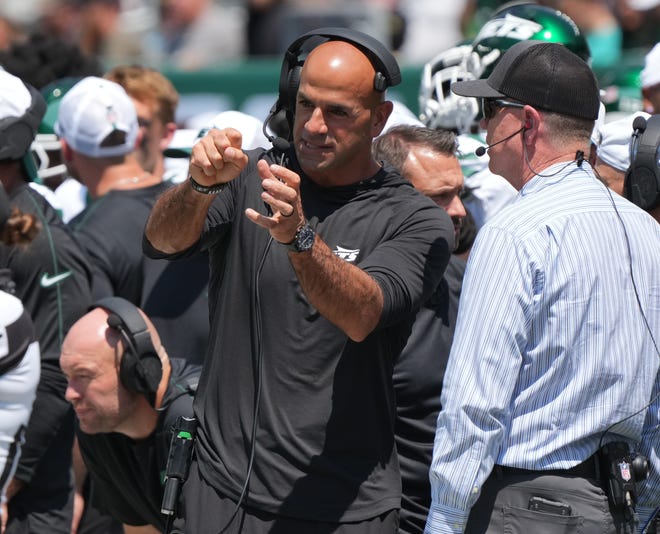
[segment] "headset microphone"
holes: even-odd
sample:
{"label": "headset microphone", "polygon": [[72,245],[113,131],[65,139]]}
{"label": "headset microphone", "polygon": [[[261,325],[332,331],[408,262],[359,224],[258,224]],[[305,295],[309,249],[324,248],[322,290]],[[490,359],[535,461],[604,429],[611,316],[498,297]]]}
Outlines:
{"label": "headset microphone", "polygon": [[478,147],[475,151],[475,156],[481,157],[486,154],[487,150],[491,148],[512,138],[518,134],[528,129],[524,126],[510,135],[496,142],[489,145],[483,146]]}
{"label": "headset microphone", "polygon": [[[282,110],[278,109],[279,100],[272,107],[267,117],[262,126],[262,131],[264,135],[271,143],[276,150],[283,154],[289,150],[292,144],[285,138],[289,135],[289,131],[281,131],[289,129],[285,121],[286,120]],[[268,130],[269,125],[274,131],[276,135],[272,135]]]}
{"label": "headset microphone", "polygon": [[636,116],[632,124],[634,132],[632,136],[637,137],[646,130],[647,126],[647,121],[645,117],[641,116]]}
{"label": "headset microphone", "polygon": [[272,137],[268,140],[270,140],[275,149],[276,149],[281,152],[285,152],[289,150],[290,146],[290,144],[288,141],[281,137]]}

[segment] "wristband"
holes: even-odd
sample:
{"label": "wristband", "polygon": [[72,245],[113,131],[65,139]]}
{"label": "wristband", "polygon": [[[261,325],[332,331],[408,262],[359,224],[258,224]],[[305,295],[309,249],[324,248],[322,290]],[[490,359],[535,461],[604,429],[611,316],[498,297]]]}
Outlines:
{"label": "wristband", "polygon": [[203,194],[217,194],[221,192],[224,188],[226,184],[224,183],[215,184],[211,186],[205,186],[195,181],[191,174],[188,178],[192,188],[196,191]]}

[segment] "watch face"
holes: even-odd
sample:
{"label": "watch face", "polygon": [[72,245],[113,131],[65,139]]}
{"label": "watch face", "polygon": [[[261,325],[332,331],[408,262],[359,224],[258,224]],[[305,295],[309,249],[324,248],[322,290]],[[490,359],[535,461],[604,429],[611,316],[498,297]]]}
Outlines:
{"label": "watch face", "polygon": [[295,243],[295,247],[297,251],[302,252],[306,251],[311,249],[313,245],[315,237],[315,234],[312,228],[307,224],[302,227],[296,236]]}

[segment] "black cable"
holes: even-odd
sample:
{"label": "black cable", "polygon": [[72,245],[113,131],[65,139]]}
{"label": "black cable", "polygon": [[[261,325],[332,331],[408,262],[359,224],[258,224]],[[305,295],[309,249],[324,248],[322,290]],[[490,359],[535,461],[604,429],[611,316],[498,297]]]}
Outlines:
{"label": "black cable", "polygon": [[250,442],[250,453],[247,471],[244,483],[238,500],[234,510],[225,526],[221,529],[219,534],[225,533],[235,518],[247,494],[255,457],[256,445],[256,435],[258,428],[258,420],[262,383],[263,342],[262,341],[262,326],[260,308],[260,303],[258,282],[266,259],[268,251],[273,241],[272,235],[270,236],[255,274],[253,292],[254,290],[255,314],[255,326],[258,346],[257,348],[255,396],[253,414],[253,419]]}
{"label": "black cable", "polygon": [[[593,172],[603,184],[618,219],[621,225],[626,243],[626,247],[628,256],[629,270],[631,281],[640,313],[643,319],[644,324],[648,332],[656,352],[660,358],[660,352],[656,340],[645,313],[642,305],[634,275],[632,256],[632,249],[624,221],[619,212],[610,189],[594,167]],[[603,441],[606,435],[616,426],[628,420],[649,409],[652,404],[660,397],[660,389],[647,403],[638,410],[631,414],[613,423],[604,430],[600,437],[598,445],[598,451],[603,447]],[[645,533],[657,513],[657,508],[650,520],[644,528]],[[633,510],[633,516],[637,517]],[[627,510],[628,514],[631,511]]]}
{"label": "black cable", "polygon": [[[607,193],[616,215],[622,227],[626,244],[629,266],[629,272],[637,304],[645,325],[657,354],[660,358],[660,351],[645,313],[642,305],[634,274],[632,256],[632,250],[624,221],[619,212],[610,189],[607,185],[603,185]],[[584,151],[577,150],[575,159],[551,174],[541,174],[535,171],[531,166],[525,145],[523,145],[523,150],[526,164],[530,171],[536,175],[542,177],[553,177],[575,162],[580,169],[584,160]],[[612,424],[604,430],[599,440],[598,449],[602,447],[604,437],[610,432],[612,428],[634,417],[650,407],[653,403],[660,395],[660,390],[649,402],[640,409],[632,414]],[[606,183],[602,178],[596,169],[592,167],[592,171],[602,184]]]}
{"label": "black cable", "polygon": [[[256,445],[256,435],[258,428],[258,420],[262,383],[263,370],[262,367],[263,357],[262,324],[259,285],[259,279],[267,257],[268,252],[273,241],[273,237],[270,236],[265,247],[259,264],[255,272],[253,284],[253,300],[255,304],[255,325],[257,340],[257,358],[255,368],[255,394],[253,414],[253,422],[251,432],[249,461],[245,480],[238,500],[236,504],[235,508],[228,521],[220,531],[219,534],[224,534],[235,518],[247,494],[255,457]],[[288,159],[285,153],[281,148],[275,147],[280,156],[279,166],[288,166]],[[266,207],[270,214],[270,207],[267,205]],[[239,524],[239,533],[242,528]]]}
{"label": "black cable", "polygon": [[[604,186],[617,217],[622,227],[626,244],[629,266],[629,271],[632,284],[637,303],[645,326],[648,332],[656,352],[660,358],[660,351],[645,313],[642,305],[634,275],[632,256],[632,250],[624,221],[619,212],[609,187],[605,185]],[[642,408],[620,420],[612,424],[604,430],[599,441],[599,449],[601,448],[603,440],[606,434],[610,432],[612,428],[634,417],[650,407],[660,395],[660,390]],[[594,167],[593,172],[604,185],[605,183],[605,182]]]}
{"label": "black cable", "polygon": [[173,515],[168,515],[166,519],[165,527],[163,531],[163,534],[170,534],[172,526],[173,520]]}
{"label": "black cable", "polygon": [[[529,157],[525,144],[523,142],[523,151],[526,165],[531,172],[537,176],[546,178],[547,177],[552,177],[557,175],[574,163],[580,168],[584,160],[584,152],[580,150],[577,151],[575,158],[560,168],[556,171],[550,174],[541,174],[536,171],[531,167],[531,163]],[[525,133],[523,130],[523,135]]]}

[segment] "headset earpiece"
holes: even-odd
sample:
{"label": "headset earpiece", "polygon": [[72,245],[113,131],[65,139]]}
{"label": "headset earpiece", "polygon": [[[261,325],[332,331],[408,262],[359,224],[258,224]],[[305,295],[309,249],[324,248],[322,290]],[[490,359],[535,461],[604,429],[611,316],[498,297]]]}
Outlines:
{"label": "headset earpiece", "polygon": [[132,392],[145,395],[153,406],[155,402],[155,396],[162,377],[162,363],[153,345],[147,325],[137,309],[131,302],[119,297],[107,297],[95,303],[91,308],[102,307],[110,312],[107,321],[108,326],[121,334],[126,348],[121,360],[119,374],[122,385]]}
{"label": "headset earpiece", "polygon": [[387,79],[380,71],[376,71],[374,79],[374,89],[379,92],[383,92],[387,89],[388,85]]}
{"label": "headset earpiece", "polygon": [[296,103],[296,97],[298,89],[300,82],[302,67],[301,65],[296,65],[289,71],[288,78],[287,88],[288,108],[292,113],[295,109]]}

